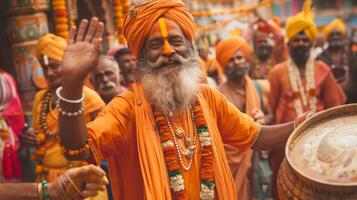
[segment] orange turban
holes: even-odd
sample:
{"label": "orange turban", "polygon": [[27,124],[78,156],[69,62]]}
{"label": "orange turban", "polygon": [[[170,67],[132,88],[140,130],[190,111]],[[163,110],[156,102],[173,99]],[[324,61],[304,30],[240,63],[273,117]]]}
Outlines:
{"label": "orange turban", "polygon": [[216,46],[216,59],[223,68],[225,68],[231,58],[234,57],[238,50],[241,50],[246,60],[249,60],[250,56],[250,50],[249,46],[245,40],[245,39],[239,36],[236,37],[222,40]]}
{"label": "orange turban", "polygon": [[132,9],[126,17],[124,22],[123,29],[124,35],[128,43],[128,46],[138,59],[141,52],[146,38],[152,26],[157,22],[159,18],[163,17],[173,21],[180,27],[184,34],[187,39],[192,43],[195,33],[196,26],[190,11],[187,7],[182,1],[178,0],[156,0],[143,4],[139,5]]}
{"label": "orange turban", "polygon": [[314,22],[314,14],[312,10],[311,9],[311,4],[312,4],[311,0],[305,0],[303,11],[296,15],[291,17],[287,20],[286,27],[286,32],[288,41],[293,37],[302,31],[303,31],[313,44],[315,40],[318,32],[317,27]]}
{"label": "orange turban", "polygon": [[324,37],[327,39],[329,35],[332,31],[336,29],[343,33],[344,35],[346,32],[346,27],[342,19],[336,18],[338,19],[333,20],[331,23],[326,26],[325,27],[322,32],[323,32]]}
{"label": "orange turban", "polygon": [[62,57],[65,49],[67,45],[66,40],[63,38],[49,33],[41,37],[37,42],[36,54],[36,58],[40,60],[41,56],[46,55],[50,58],[58,61],[62,61]]}

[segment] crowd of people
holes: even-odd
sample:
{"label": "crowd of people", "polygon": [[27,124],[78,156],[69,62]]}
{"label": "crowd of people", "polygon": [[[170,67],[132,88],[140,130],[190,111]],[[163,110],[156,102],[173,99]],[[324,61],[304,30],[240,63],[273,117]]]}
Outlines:
{"label": "crowd of people", "polygon": [[[37,92],[33,102],[32,125],[25,125],[23,112],[14,80],[10,74],[0,70],[0,196],[6,199],[82,199],[88,197],[92,199],[238,199],[242,200],[259,199],[279,199],[279,191],[276,184],[279,167],[284,158],[285,143],[294,129],[314,113],[346,103],[357,103],[357,90],[352,87],[357,85],[357,29],[353,29],[350,35],[343,21],[338,18],[325,27],[322,32],[325,45],[316,47],[318,32],[308,0],[300,13],[288,19],[284,28],[275,20],[268,21],[260,18],[252,26],[251,39],[239,36],[219,40],[211,53],[207,42],[195,41],[196,26],[193,17],[185,4],[179,0],[158,0],[135,5],[125,19],[123,28],[128,45],[101,55],[101,47],[104,24],[95,17],[90,20],[82,19],[78,27],[71,27],[67,41],[59,36],[47,33],[37,41],[36,56],[42,67],[48,87]],[[20,146],[34,149],[31,158],[35,164],[36,183],[10,183],[20,182],[23,174],[18,153]]]}

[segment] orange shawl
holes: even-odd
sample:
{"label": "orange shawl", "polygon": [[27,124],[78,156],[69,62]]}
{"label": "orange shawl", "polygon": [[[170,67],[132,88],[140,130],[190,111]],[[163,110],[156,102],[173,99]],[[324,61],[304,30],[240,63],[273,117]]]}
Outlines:
{"label": "orange shawl", "polygon": [[[227,159],[231,169],[237,191],[238,199],[246,200],[244,199],[250,199],[250,185],[249,180],[247,174],[251,166],[251,159],[253,155],[253,150],[248,150],[244,152],[240,151],[236,148],[231,145],[225,144],[224,146],[226,151]],[[261,109],[261,107],[259,95],[251,79],[247,76],[245,77],[246,83],[245,87],[246,91],[246,113],[251,116],[254,109]],[[235,94],[230,87],[226,83],[220,87],[219,90],[227,99],[237,107],[237,98],[241,98]]]}

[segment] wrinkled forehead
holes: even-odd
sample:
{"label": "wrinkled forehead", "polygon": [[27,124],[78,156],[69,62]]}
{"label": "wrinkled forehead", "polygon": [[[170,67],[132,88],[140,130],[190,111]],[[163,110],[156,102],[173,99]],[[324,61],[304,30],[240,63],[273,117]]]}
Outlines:
{"label": "wrinkled forehead", "polygon": [[95,71],[101,72],[104,71],[118,71],[119,69],[117,62],[115,60],[105,59],[99,59],[96,67],[94,70]]}
{"label": "wrinkled forehead", "polygon": [[[163,18],[165,22],[166,29],[168,34],[168,37],[175,36],[179,36],[185,38],[185,36],[180,26],[173,21],[166,18]],[[146,42],[148,42],[153,39],[159,39],[163,37],[162,34],[162,29],[159,24],[159,21],[155,22],[157,23],[154,23],[149,32],[147,36]]]}

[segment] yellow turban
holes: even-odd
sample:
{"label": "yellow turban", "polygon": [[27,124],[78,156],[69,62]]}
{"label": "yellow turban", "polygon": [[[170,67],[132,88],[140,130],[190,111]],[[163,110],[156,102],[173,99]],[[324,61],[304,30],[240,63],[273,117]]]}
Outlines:
{"label": "yellow turban", "polygon": [[314,14],[311,10],[311,0],[306,0],[304,4],[304,8],[302,12],[301,12],[295,16],[291,17],[287,20],[286,27],[286,31],[288,42],[293,37],[302,31],[303,31],[310,40],[312,42],[314,42],[316,38],[318,31],[313,19],[314,18]]}
{"label": "yellow turban", "polygon": [[156,0],[137,6],[128,12],[130,13],[126,17],[124,22],[123,29],[124,35],[128,43],[128,46],[136,57],[138,58],[141,51],[146,38],[152,26],[157,22],[159,18],[163,17],[173,21],[179,26],[187,39],[192,43],[195,33],[196,26],[194,20],[194,19],[186,5],[182,1],[178,0]]}
{"label": "yellow turban", "polygon": [[216,59],[223,69],[224,68],[225,68],[228,63],[229,60],[236,54],[238,50],[241,50],[246,60],[249,60],[250,56],[250,50],[249,46],[245,40],[245,39],[239,36],[231,38],[225,39],[219,42],[216,47]]}
{"label": "yellow turban", "polygon": [[345,34],[346,32],[346,27],[342,19],[336,18],[338,19],[333,20],[331,23],[324,27],[323,32],[324,37],[327,39],[329,35],[332,31],[336,29]]}
{"label": "yellow turban", "polygon": [[41,37],[37,42],[36,55],[37,59],[41,59],[41,56],[46,55],[50,58],[58,61],[62,61],[62,57],[65,49],[67,45],[66,40],[63,38],[49,33]]}

